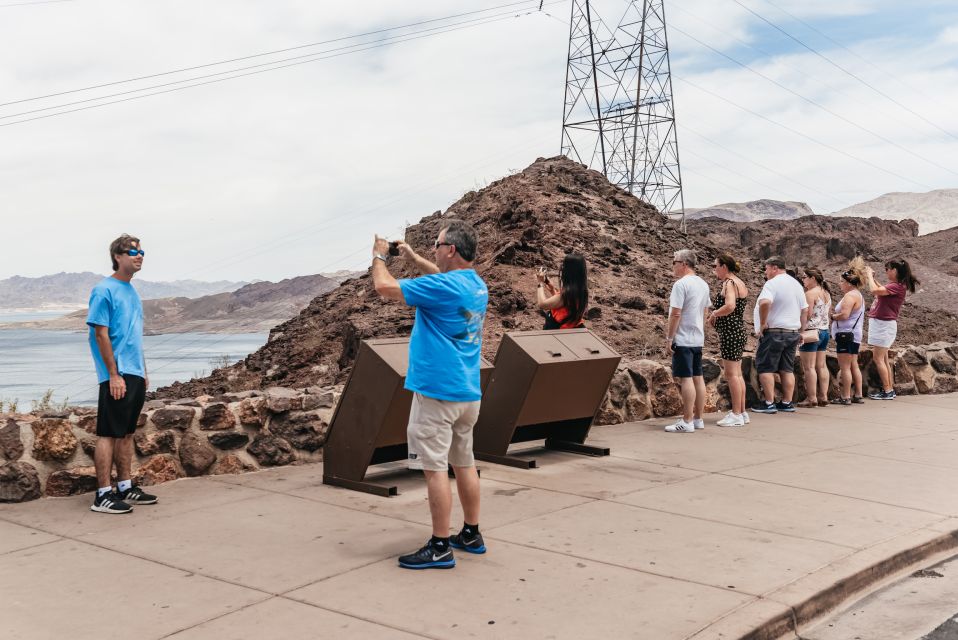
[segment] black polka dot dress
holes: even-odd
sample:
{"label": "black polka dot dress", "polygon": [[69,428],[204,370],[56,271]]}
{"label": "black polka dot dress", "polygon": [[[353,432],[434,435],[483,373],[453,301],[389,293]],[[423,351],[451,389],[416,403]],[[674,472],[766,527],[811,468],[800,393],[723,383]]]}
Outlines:
{"label": "black polka dot dress", "polygon": [[[715,318],[715,327],[720,340],[720,352],[722,360],[735,361],[741,360],[748,336],[743,320],[746,304],[746,297],[736,298],[735,307],[731,314]],[[713,306],[716,310],[725,305],[724,288],[716,294]]]}

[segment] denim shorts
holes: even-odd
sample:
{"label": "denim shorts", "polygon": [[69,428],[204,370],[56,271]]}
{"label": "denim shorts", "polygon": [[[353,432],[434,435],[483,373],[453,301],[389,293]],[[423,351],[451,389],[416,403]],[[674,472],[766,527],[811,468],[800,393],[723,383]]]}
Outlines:
{"label": "denim shorts", "polygon": [[799,352],[811,352],[826,351],[830,337],[830,333],[828,330],[820,329],[818,331],[819,339],[817,342],[813,342],[802,344],[799,348]]}

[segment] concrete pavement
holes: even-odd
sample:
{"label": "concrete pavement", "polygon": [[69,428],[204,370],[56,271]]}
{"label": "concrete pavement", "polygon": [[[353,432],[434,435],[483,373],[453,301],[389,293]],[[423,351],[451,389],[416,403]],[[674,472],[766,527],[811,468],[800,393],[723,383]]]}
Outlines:
{"label": "concrete pavement", "polygon": [[708,415],[706,430],[691,434],[665,434],[662,420],[595,428],[590,443],[612,447],[612,457],[594,458],[536,450],[541,467],[528,471],[482,463],[483,531],[489,551],[484,557],[458,553],[455,570],[414,572],[397,568],[396,555],[418,548],[430,534],[422,478],[397,468],[390,472],[401,495],[382,498],[321,485],[321,465],[289,467],[251,474],[183,480],[154,487],[162,502],[121,517],[91,513],[87,496],[0,506],[0,636],[6,639],[87,638],[157,639],[438,638],[647,638],[652,640],[785,637],[832,607],[913,567],[955,552],[958,534],[958,394],[799,411],[795,414],[753,415],[751,426],[723,429],[713,425],[719,414]]}

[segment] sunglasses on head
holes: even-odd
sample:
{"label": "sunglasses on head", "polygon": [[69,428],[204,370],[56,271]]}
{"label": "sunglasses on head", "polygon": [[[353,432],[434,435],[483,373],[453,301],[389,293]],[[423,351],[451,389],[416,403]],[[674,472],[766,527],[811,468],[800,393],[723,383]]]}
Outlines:
{"label": "sunglasses on head", "polygon": [[127,249],[126,254],[131,257],[141,256],[145,256],[145,252],[141,249],[132,248],[128,250]]}

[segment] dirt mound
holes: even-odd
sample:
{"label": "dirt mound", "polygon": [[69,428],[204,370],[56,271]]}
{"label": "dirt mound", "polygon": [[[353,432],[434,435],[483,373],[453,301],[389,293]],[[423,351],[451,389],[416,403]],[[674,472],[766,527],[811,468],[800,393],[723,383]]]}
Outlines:
{"label": "dirt mound", "polygon": [[[469,192],[444,213],[435,212],[407,230],[405,240],[427,257],[445,218],[461,218],[474,224],[480,237],[476,269],[489,285],[490,303],[484,330],[483,354],[491,360],[504,332],[542,328],[542,318],[535,308],[535,268],[545,265],[554,275],[565,253],[573,251],[586,255],[590,268],[591,305],[586,317],[589,326],[627,359],[660,358],[672,278],[672,253],[679,248],[695,248],[703,265],[699,272],[714,286],[710,263],[723,247],[736,247],[738,255],[744,255],[742,277],[750,284],[752,300],[762,281],[762,252],[756,248],[765,232],[760,230],[744,246],[735,223],[716,221],[732,227],[717,227],[712,219],[688,225],[691,233],[686,237],[652,207],[612,185],[600,174],[561,156],[538,160],[522,172],[498,181],[477,192]],[[268,344],[236,365],[216,371],[207,378],[172,385],[157,392],[160,397],[187,397],[277,385],[299,387],[344,382],[362,339],[410,334],[414,315],[411,309],[379,299],[367,273],[313,300],[299,315],[272,329]],[[399,278],[418,275],[395,258],[389,270]],[[706,351],[717,356],[717,340],[711,331]],[[782,237],[795,222],[767,221],[780,226]],[[912,237],[901,224],[888,222],[905,237]],[[920,335],[908,329],[903,332],[906,341]],[[827,242],[825,232],[816,232],[820,242]],[[958,320],[947,316],[952,328],[958,328]],[[923,342],[945,339],[941,335]]]}

